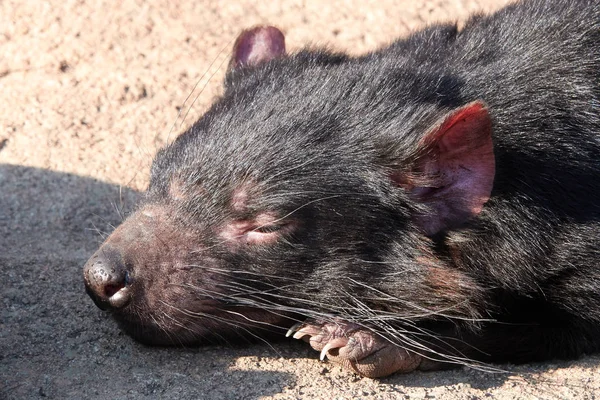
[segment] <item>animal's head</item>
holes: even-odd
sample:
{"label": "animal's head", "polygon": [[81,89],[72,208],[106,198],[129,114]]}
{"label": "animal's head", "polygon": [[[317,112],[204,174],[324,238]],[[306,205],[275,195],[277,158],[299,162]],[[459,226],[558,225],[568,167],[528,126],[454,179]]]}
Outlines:
{"label": "animal's head", "polygon": [[260,27],[242,33],[235,44],[223,95],[198,122],[155,156],[148,192],[138,209],[113,232],[84,268],[86,289],[99,307],[110,310],[127,331],[143,342],[162,344],[191,343],[289,327],[298,316],[336,316],[359,319],[364,313],[393,312],[406,319],[423,315],[423,309],[444,309],[459,316],[474,312],[466,305],[460,304],[462,292],[470,290],[469,283],[432,254],[432,237],[464,224],[480,213],[490,194],[495,174],[490,118],[483,102],[463,102],[456,96],[445,96],[458,91],[460,83],[441,75],[413,73],[403,59],[377,53],[357,59],[323,51],[305,51],[287,56],[282,33],[273,27]]}

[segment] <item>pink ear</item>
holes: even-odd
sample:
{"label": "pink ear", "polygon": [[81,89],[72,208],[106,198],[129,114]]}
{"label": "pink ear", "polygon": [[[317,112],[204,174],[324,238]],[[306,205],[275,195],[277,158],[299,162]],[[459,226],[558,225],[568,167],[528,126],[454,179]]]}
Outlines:
{"label": "pink ear", "polygon": [[260,26],[243,31],[238,37],[234,45],[233,57],[230,63],[230,67],[235,67],[251,65],[256,65],[260,63],[265,62],[280,56],[285,55],[285,38],[282,32],[277,28],[270,26]]}
{"label": "pink ear", "polygon": [[432,235],[442,230],[457,226],[480,213],[485,203],[489,200],[493,185],[495,173],[495,158],[493,149],[491,120],[486,107],[482,102],[476,101],[451,112],[438,124],[429,131],[421,141],[421,156],[415,164],[414,170],[406,176],[398,176],[396,182],[409,191],[412,197],[425,205],[426,212],[416,216],[416,221],[428,235]]}

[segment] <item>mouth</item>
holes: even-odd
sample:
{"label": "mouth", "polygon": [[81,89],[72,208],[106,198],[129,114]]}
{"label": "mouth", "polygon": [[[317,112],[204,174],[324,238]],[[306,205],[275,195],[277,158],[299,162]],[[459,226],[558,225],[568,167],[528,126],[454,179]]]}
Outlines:
{"label": "mouth", "polygon": [[217,301],[213,300],[204,304],[201,311],[183,311],[177,308],[146,311],[139,309],[135,311],[128,307],[110,312],[122,330],[137,341],[146,345],[161,346],[192,346],[196,345],[253,342],[266,339],[284,339],[286,331],[298,320],[299,316],[281,315],[250,307],[231,306],[225,307]]}

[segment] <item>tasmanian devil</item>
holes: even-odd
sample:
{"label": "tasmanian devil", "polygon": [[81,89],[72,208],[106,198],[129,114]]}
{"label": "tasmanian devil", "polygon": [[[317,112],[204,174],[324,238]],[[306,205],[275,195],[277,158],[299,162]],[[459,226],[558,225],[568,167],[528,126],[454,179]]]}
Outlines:
{"label": "tasmanian devil", "polygon": [[308,341],[320,354],[370,377],[447,365],[571,358],[600,348],[600,3],[595,0],[535,0],[516,3],[490,16],[475,16],[460,30],[453,24],[433,25],[378,51],[357,58],[321,49],[286,54],[283,34],[274,27],[259,27],[243,32],[235,44],[222,95],[201,119],[154,158],[148,192],[136,211],[115,230],[84,267],[85,288],[100,308],[109,309],[123,328],[136,339],[149,344],[190,344],[283,332]]}

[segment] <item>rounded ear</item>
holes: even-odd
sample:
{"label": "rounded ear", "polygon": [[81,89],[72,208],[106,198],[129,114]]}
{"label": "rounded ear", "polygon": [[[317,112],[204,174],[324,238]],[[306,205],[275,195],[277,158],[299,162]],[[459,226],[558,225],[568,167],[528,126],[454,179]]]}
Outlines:
{"label": "rounded ear", "polygon": [[233,54],[232,58],[229,64],[229,69],[246,66],[253,66],[268,61],[286,54],[285,47],[285,38],[282,32],[278,28],[271,26],[259,26],[244,31],[239,35],[234,45]]}
{"label": "rounded ear", "polygon": [[490,198],[495,175],[495,159],[492,138],[492,126],[487,107],[479,100],[452,111],[436,124],[430,128],[419,144],[418,157],[410,172],[397,174],[392,178],[398,185],[405,188],[413,198],[424,205],[427,212],[415,216],[416,223],[429,235],[457,226],[480,213],[484,205]]}

